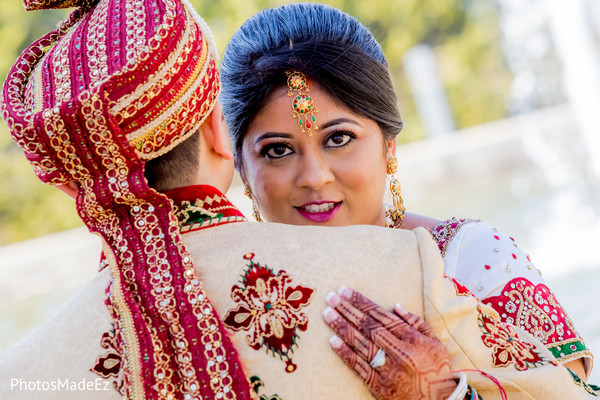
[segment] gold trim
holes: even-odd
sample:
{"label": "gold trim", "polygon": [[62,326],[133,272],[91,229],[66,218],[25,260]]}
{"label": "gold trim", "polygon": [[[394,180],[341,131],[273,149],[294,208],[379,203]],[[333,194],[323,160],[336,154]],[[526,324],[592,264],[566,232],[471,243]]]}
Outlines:
{"label": "gold trim", "polygon": [[201,57],[196,65],[195,69],[190,76],[185,84],[180,91],[181,95],[179,98],[173,98],[162,113],[154,118],[154,119],[135,131],[127,134],[127,138],[132,146],[135,147],[140,143],[156,136],[156,132],[163,129],[161,126],[163,123],[167,123],[169,117],[173,115],[179,105],[178,104],[181,99],[187,99],[191,96],[188,94],[193,85],[193,90],[194,92],[201,82],[198,81],[204,79],[205,66],[207,65],[206,60],[208,54],[207,49],[206,42],[203,40],[201,55]]}
{"label": "gold trim", "polygon": [[113,298],[112,304],[120,318],[120,322],[121,334],[126,338],[125,343],[129,344],[123,355],[126,361],[126,365],[133,365],[133,368],[125,368],[126,374],[137,374],[138,376],[133,379],[130,378],[126,380],[132,384],[129,388],[129,394],[130,398],[143,400],[145,396],[143,385],[143,378],[139,373],[142,367],[136,361],[141,360],[141,354],[132,315],[126,304],[121,288],[122,284],[118,266],[112,250],[103,238],[102,245],[105,256],[112,274],[113,282],[111,291]]}
{"label": "gold trim", "polygon": [[[180,40],[175,50],[167,59],[160,70],[150,80],[139,86],[132,92],[124,96],[117,100],[115,105],[110,109],[110,113],[114,115],[121,112],[126,108],[135,103],[138,102],[141,96],[162,83],[163,78],[170,72],[188,43],[190,38],[193,26],[188,19],[186,22],[186,27]],[[203,44],[206,42],[203,38]]]}
{"label": "gold trim", "polygon": [[[215,93],[209,93],[204,101],[200,110],[195,113],[202,116],[195,122],[189,121],[184,124],[191,127],[185,134],[179,134],[179,136],[171,138],[170,145],[153,146],[154,150],[148,153],[138,150],[136,141],[136,146],[130,141],[136,152],[141,159],[151,159],[166,153],[186,139],[199,128],[214,109],[220,90],[219,78],[215,78],[213,85],[209,90]],[[199,85],[193,83],[194,89],[190,89],[191,94],[186,93],[170,108],[175,109],[183,107],[189,108],[190,99],[195,96],[195,92]],[[203,79],[204,74],[202,72],[197,79]],[[167,121],[160,124],[165,124],[164,128],[168,125]],[[218,71],[215,66],[215,73],[218,74]],[[206,64],[212,64],[212,60]],[[180,133],[182,128],[178,127]],[[168,133],[172,133],[172,131],[167,130]],[[139,142],[143,145],[144,142]]]}
{"label": "gold trim", "polygon": [[34,79],[33,83],[34,87],[34,106],[33,113],[37,113],[43,110],[43,104],[42,71],[41,64],[38,64],[34,70]]}

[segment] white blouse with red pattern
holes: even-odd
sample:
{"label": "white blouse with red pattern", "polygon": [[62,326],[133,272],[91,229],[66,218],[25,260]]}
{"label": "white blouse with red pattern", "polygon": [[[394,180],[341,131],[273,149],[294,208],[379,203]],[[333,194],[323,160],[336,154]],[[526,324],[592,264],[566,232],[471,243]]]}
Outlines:
{"label": "white blouse with red pattern", "polygon": [[519,248],[514,239],[501,233],[495,228],[478,220],[452,218],[437,225],[430,231],[437,242],[444,259],[446,275],[459,280],[478,298],[495,309],[504,321],[525,329],[545,344],[560,362],[566,362],[583,357],[587,375],[592,369],[592,355],[584,343],[567,314],[554,295],[546,285],[539,270],[531,262],[530,257]]}

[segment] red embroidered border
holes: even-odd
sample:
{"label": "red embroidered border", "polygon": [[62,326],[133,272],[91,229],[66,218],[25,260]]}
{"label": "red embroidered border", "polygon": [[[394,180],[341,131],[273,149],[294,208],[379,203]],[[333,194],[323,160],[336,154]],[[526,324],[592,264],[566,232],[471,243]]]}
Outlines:
{"label": "red embroidered border", "polygon": [[573,339],[580,339],[572,322],[554,295],[545,284],[536,285],[524,278],[515,278],[506,284],[499,295],[486,298],[482,301],[496,310],[504,321],[519,327],[529,332],[547,346]]}

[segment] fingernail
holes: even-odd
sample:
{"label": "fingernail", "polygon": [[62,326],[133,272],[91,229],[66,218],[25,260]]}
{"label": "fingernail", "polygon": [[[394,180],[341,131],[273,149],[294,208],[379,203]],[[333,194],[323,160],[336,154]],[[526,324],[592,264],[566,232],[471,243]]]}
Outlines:
{"label": "fingernail", "polygon": [[334,311],[331,307],[327,307],[323,312],[323,316],[326,322],[328,322],[328,323],[333,321],[337,318],[337,314],[335,310]]}
{"label": "fingernail", "polygon": [[347,300],[350,300],[353,292],[352,290],[344,286],[341,286],[338,290],[338,294]]}
{"label": "fingernail", "polygon": [[407,311],[403,306],[398,303],[394,303],[394,306],[398,311],[403,312],[407,312]]}
{"label": "fingernail", "polygon": [[330,344],[333,349],[338,349],[342,346],[343,342],[337,335],[333,335],[329,340]]}
{"label": "fingernail", "polygon": [[336,307],[341,301],[340,297],[335,293],[333,292],[329,292],[326,296],[325,298],[328,304],[332,307]]}

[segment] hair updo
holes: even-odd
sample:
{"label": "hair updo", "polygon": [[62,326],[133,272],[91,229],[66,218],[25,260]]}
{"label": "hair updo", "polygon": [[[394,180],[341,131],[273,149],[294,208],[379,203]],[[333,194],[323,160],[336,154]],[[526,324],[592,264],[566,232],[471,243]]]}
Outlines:
{"label": "hair updo", "polygon": [[286,71],[300,71],[324,88],[334,101],[355,114],[374,120],[380,128],[386,141],[394,140],[403,125],[397,104],[397,98],[382,49],[368,29],[350,15],[327,5],[308,3],[286,5],[273,9],[266,9],[249,18],[235,33],[225,49],[221,67],[222,89],[220,97],[234,147],[238,168],[241,167],[241,148],[244,136],[252,119],[264,105],[268,95],[275,89],[286,85],[287,78]]}

